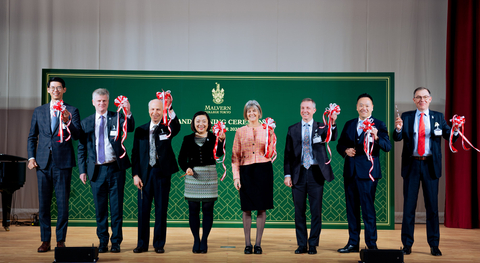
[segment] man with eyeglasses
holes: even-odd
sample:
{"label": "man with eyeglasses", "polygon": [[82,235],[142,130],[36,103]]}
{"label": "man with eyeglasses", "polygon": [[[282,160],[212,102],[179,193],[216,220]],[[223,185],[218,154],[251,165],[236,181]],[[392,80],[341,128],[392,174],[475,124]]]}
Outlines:
{"label": "man with eyeglasses", "polygon": [[[435,256],[441,256],[442,254],[438,247],[440,234],[439,229],[438,204],[438,185],[442,167],[441,138],[448,140],[451,132],[451,128],[447,124],[443,114],[435,111],[429,110],[429,106],[432,100],[430,91],[424,87],[420,87],[414,90],[414,96],[413,100],[418,110],[412,111],[404,112],[401,117],[397,117],[395,123],[397,129],[393,133],[394,142],[403,140],[402,165],[401,174],[403,178],[403,183],[404,204],[401,237],[403,245],[403,253],[408,255],[412,252],[411,248],[414,242],[415,213],[417,202],[420,183],[421,181],[424,197],[426,210],[427,224],[427,235],[428,243],[431,249],[431,254]],[[458,132],[454,131],[454,140],[458,139]]]}
{"label": "man with eyeglasses", "polygon": [[[38,248],[37,252],[48,252],[51,248],[50,244],[51,236],[51,216],[50,212],[53,193],[55,191],[58,213],[56,227],[56,233],[57,247],[65,247],[65,242],[68,223],[70,186],[72,173],[72,169],[76,164],[72,140],[78,140],[81,131],[79,110],[78,109],[65,103],[66,108],[64,112],[60,113],[53,108],[58,101],[63,100],[63,94],[67,91],[64,80],[58,77],[53,77],[48,81],[47,90],[51,97],[50,103],[37,107],[34,111],[31,122],[31,127],[28,139],[28,156],[29,158],[28,169],[36,169],[38,185],[39,205],[39,216],[41,237],[42,245]],[[70,131],[72,139],[66,141],[69,135],[66,129],[66,125],[71,119],[71,124],[67,127]],[[63,142],[60,141],[59,129],[63,129]],[[64,122],[62,126],[60,122]]]}

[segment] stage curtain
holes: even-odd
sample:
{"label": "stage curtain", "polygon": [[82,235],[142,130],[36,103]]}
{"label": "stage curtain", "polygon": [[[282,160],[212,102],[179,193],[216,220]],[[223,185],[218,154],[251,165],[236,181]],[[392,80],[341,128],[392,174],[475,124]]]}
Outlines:
{"label": "stage curtain", "polygon": [[[466,117],[466,121],[464,135],[471,141],[474,146],[480,146],[480,116],[479,112],[480,92],[480,55],[479,51],[480,35],[480,5],[478,0],[450,0],[448,8],[446,79],[446,119],[450,118],[455,114]],[[461,138],[454,145],[458,152],[452,154],[447,145],[446,152],[446,195],[445,226],[459,228],[479,228],[480,182],[479,178],[480,170],[480,154],[474,150],[466,151],[462,148]]]}

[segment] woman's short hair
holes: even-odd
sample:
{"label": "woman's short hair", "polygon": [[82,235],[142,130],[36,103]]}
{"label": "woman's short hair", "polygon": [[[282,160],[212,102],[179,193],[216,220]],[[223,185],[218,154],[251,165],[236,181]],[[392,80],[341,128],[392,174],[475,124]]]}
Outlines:
{"label": "woman's short hair", "polygon": [[211,126],[211,121],[209,115],[204,111],[199,111],[194,114],[194,115],[191,122],[191,129],[193,132],[197,132],[195,126],[195,118],[199,116],[205,115],[207,117],[208,123],[207,131],[210,131],[212,124]]}
{"label": "woman's short hair", "polygon": [[245,120],[248,120],[247,113],[248,109],[252,107],[256,107],[259,113],[259,117],[257,118],[261,119],[262,117],[262,110],[260,104],[255,100],[249,100],[245,105],[244,109],[243,116]]}

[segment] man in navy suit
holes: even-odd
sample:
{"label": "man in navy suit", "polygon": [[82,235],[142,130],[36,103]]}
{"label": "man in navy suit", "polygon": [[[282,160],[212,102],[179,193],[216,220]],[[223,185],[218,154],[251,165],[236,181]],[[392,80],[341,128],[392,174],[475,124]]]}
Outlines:
{"label": "man in navy suit", "polygon": [[[30,133],[28,139],[28,153],[29,161],[28,165],[29,169],[36,168],[38,184],[39,204],[39,216],[42,245],[38,248],[38,252],[45,252],[50,250],[51,230],[51,217],[50,213],[53,190],[55,190],[57,202],[58,215],[56,227],[56,231],[57,247],[64,247],[68,223],[68,215],[70,188],[72,169],[76,164],[72,141],[79,138],[81,129],[79,111],[75,107],[65,104],[66,109],[61,116],[52,108],[58,101],[63,100],[63,94],[67,91],[64,80],[58,77],[54,77],[49,80],[47,86],[47,90],[51,97],[50,103],[40,106],[35,109],[32,117]],[[69,135],[65,128],[70,119],[71,121],[69,128],[72,139],[65,141]],[[59,129],[63,129],[63,142],[60,142],[59,133]],[[59,125],[61,119],[63,124]]]}
{"label": "man in navy suit", "polygon": [[[291,187],[295,210],[295,221],[296,235],[298,247],[295,253],[300,254],[307,253],[307,243],[308,241],[308,254],[317,254],[316,246],[319,246],[319,238],[322,224],[321,219],[322,205],[324,182],[331,182],[334,178],[333,172],[330,164],[326,164],[328,161],[325,145],[325,140],[327,136],[328,128],[324,123],[314,121],[313,116],[316,111],[316,106],[314,100],[307,98],[301,101],[301,113],[302,121],[295,124],[289,127],[287,134],[284,157],[284,182],[286,186]],[[310,235],[307,242],[306,210],[306,202],[307,194],[310,203],[311,221],[311,228]],[[336,140],[337,132],[335,121],[338,115],[332,114],[333,123],[331,140]]]}
{"label": "man in navy suit", "polygon": [[[359,117],[346,122],[337,145],[337,151],[344,159],[344,173],[343,171],[348,226],[349,232],[349,241],[345,247],[337,250],[341,253],[358,252],[359,248],[361,226],[360,207],[362,211],[362,216],[365,228],[365,240],[366,244],[369,249],[377,249],[377,239],[376,214],[374,205],[376,189],[378,182],[382,177],[379,156],[380,151],[389,152],[391,148],[391,144],[389,140],[388,131],[385,123],[371,116],[373,109],[373,99],[369,94],[363,93],[357,99],[357,109]],[[373,159],[373,170],[370,172],[372,165],[364,150],[365,135],[367,138],[369,148],[373,143],[373,150],[370,152]],[[368,119],[373,120],[374,125],[371,131],[366,133],[363,129],[363,122]]]}
{"label": "man in navy suit", "polygon": [[[404,246],[403,251],[404,254],[410,254],[414,239],[415,212],[416,208],[420,183],[421,181],[424,196],[427,220],[427,235],[428,243],[431,248],[431,254],[435,256],[441,256],[442,254],[438,247],[440,234],[439,229],[438,204],[438,186],[442,171],[441,137],[448,140],[451,133],[451,129],[447,124],[442,113],[429,110],[429,106],[432,100],[430,92],[426,87],[420,87],[414,90],[414,96],[413,100],[418,110],[405,112],[401,116],[396,118],[396,130],[393,134],[394,141],[399,141],[403,140],[402,163],[401,174],[404,180],[403,188],[404,202],[401,238]],[[458,132],[454,131],[454,142],[458,137]]]}
{"label": "man in navy suit", "polygon": [[[80,179],[85,185],[88,174],[95,204],[97,227],[97,235],[100,241],[99,248],[99,253],[103,253],[108,251],[109,236],[108,229],[108,201],[110,201],[111,226],[112,230],[111,243],[111,252],[116,253],[120,252],[120,245],[123,239],[122,231],[124,190],[126,169],[131,166],[128,156],[122,147],[121,142],[124,119],[123,114],[115,112],[108,111],[109,97],[109,92],[105,89],[97,89],[93,92],[92,100],[96,113],[82,120],[81,124],[83,132],[78,145],[78,156]],[[130,105],[127,100],[123,105],[127,118],[127,132],[133,131],[135,126],[134,119],[130,110]],[[117,114],[120,114],[119,118],[120,122],[117,128]]]}
{"label": "man in navy suit", "polygon": [[[149,102],[149,113],[151,121],[143,125],[138,127],[135,131],[134,143],[132,153],[132,172],[134,183],[138,189],[138,238],[137,247],[132,251],[135,253],[140,253],[148,251],[150,232],[150,214],[152,201],[155,200],[155,220],[153,244],[156,253],[164,253],[164,247],[166,239],[166,233],[167,213],[170,189],[171,185],[171,175],[179,171],[176,159],[171,144],[172,138],[180,132],[180,123],[174,111],[170,110],[168,113],[172,120],[170,124],[171,133],[165,123],[161,123],[163,115],[163,101],[155,99]],[[170,105],[171,100],[167,97],[167,105]]]}

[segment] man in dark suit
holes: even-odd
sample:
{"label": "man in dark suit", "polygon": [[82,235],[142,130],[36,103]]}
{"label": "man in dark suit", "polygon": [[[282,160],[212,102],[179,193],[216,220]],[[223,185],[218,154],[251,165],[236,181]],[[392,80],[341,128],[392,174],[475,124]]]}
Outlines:
{"label": "man in dark suit", "polygon": [[[108,231],[108,201],[110,201],[111,226],[112,230],[111,243],[111,252],[116,253],[120,252],[120,245],[123,239],[122,231],[124,190],[126,169],[131,166],[128,156],[122,147],[121,142],[124,119],[123,114],[115,112],[108,111],[109,97],[109,92],[105,89],[98,89],[93,92],[92,101],[97,112],[81,121],[83,131],[78,146],[78,156],[80,179],[85,185],[88,174],[95,204],[97,227],[97,235],[100,241],[99,248],[99,253],[103,253],[108,251],[109,234]],[[133,131],[135,125],[133,117],[130,110],[130,105],[127,100],[123,105],[127,118],[127,132]],[[117,128],[117,114],[120,114],[120,123]],[[119,138],[116,140],[117,132]]]}
{"label": "man in dark suit", "polygon": [[[80,117],[78,109],[65,103],[66,109],[61,116],[52,108],[58,101],[63,100],[63,94],[67,91],[64,80],[58,77],[54,77],[49,80],[47,90],[51,97],[50,103],[36,108],[33,113],[28,141],[29,169],[36,168],[38,184],[39,204],[39,216],[42,245],[38,248],[38,252],[45,252],[50,250],[51,230],[51,217],[50,213],[53,190],[55,190],[57,202],[58,215],[56,227],[56,231],[57,247],[64,247],[65,244],[69,212],[68,214],[71,177],[72,173],[72,167],[76,166],[72,139],[77,140],[79,138],[81,129],[80,122]],[[68,128],[71,131],[71,140],[65,141],[69,135],[65,127],[70,119],[71,123]],[[60,128],[63,128],[63,142],[60,142],[60,138],[57,136]],[[60,118],[64,125],[59,125]]]}
{"label": "man in dark suit", "polygon": [[[428,243],[431,248],[431,254],[435,256],[441,256],[442,254],[438,247],[439,243],[438,190],[439,179],[441,176],[442,170],[441,136],[448,140],[451,132],[451,128],[447,124],[442,113],[429,110],[429,105],[432,100],[430,92],[426,87],[420,87],[414,90],[414,96],[413,100],[418,110],[405,112],[401,116],[396,118],[396,130],[393,134],[394,141],[399,141],[403,140],[402,163],[401,174],[404,180],[403,188],[404,202],[401,239],[404,246],[403,250],[404,254],[410,254],[414,239],[415,212],[416,208],[420,183],[421,181],[424,196],[427,219],[427,235]],[[458,132],[454,131],[454,142],[458,137]]]}
{"label": "man in dark suit", "polygon": [[[383,122],[370,116],[373,110],[373,99],[369,94],[363,93],[357,99],[357,109],[359,117],[346,122],[337,145],[337,151],[344,159],[344,173],[343,171],[348,226],[349,232],[349,241],[345,247],[337,250],[341,253],[358,252],[359,248],[361,225],[360,220],[360,207],[362,212],[362,216],[365,228],[365,240],[366,244],[369,249],[377,249],[377,239],[376,214],[374,205],[376,189],[378,182],[382,177],[379,156],[380,151],[389,152],[391,148],[387,127]],[[365,135],[367,137],[369,148],[373,142],[372,156],[373,160],[373,170],[369,172],[372,167],[372,163],[368,158],[364,150]],[[374,124],[371,132],[367,132],[363,131],[363,122],[367,119],[372,119]]]}
{"label": "man in dark suit", "polygon": [[[155,99],[149,102],[149,113],[151,121],[137,128],[135,132],[132,154],[132,173],[135,185],[138,189],[138,238],[137,247],[132,251],[135,253],[140,253],[148,251],[150,232],[150,213],[153,199],[155,202],[155,220],[153,244],[156,253],[164,253],[164,247],[166,239],[166,233],[167,213],[170,189],[171,185],[171,175],[179,171],[176,159],[171,144],[173,137],[177,135],[180,130],[180,123],[173,110],[168,113],[172,120],[170,124],[171,133],[165,123],[161,123],[163,115],[163,101]],[[167,105],[171,104],[171,100],[167,98]]]}
{"label": "man in dark suit", "polygon": [[[316,111],[316,106],[314,100],[307,98],[301,101],[301,112],[302,121],[295,124],[289,127],[287,134],[284,157],[284,171],[285,177],[284,181],[285,185],[292,188],[292,192],[295,210],[295,219],[296,235],[298,247],[295,251],[296,254],[307,253],[306,201],[307,195],[310,203],[311,221],[311,227],[310,236],[308,239],[308,254],[317,254],[316,246],[319,246],[319,238],[322,224],[321,219],[323,192],[325,179],[328,183],[334,179],[333,171],[330,164],[326,164],[328,161],[325,145],[325,140],[327,137],[328,127],[323,123],[314,121],[313,116]],[[337,132],[335,121],[338,115],[332,114],[333,123],[331,140],[336,140]]]}

